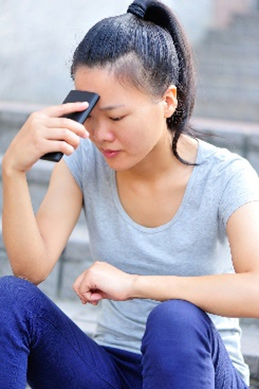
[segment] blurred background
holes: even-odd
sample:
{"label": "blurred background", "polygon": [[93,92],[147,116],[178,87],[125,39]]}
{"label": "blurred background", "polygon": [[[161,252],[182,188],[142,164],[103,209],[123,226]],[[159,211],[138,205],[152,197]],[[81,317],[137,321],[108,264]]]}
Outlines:
{"label": "blurred background", "polygon": [[[93,2],[88,0],[46,0],[42,1],[24,0],[20,2],[13,0],[0,0],[0,72],[1,76],[0,87],[0,101],[6,102],[51,104],[60,102],[72,85],[69,74],[71,59],[74,49],[90,27],[101,18],[126,12],[129,0],[97,0]],[[254,122],[259,122],[258,103],[259,99],[259,26],[259,0],[197,0],[193,2],[186,0],[166,0],[165,2],[174,10],[184,25],[195,52],[198,72],[198,95],[196,111],[197,116]]]}
{"label": "blurred background", "polygon": [[[175,11],[186,30],[193,48],[197,70],[198,84],[196,105],[193,117],[193,124],[195,128],[208,135],[207,140],[245,156],[259,173],[259,0],[165,0],[165,3]],[[37,0],[0,0],[0,166],[3,154],[14,136],[32,111],[41,107],[62,102],[67,93],[73,86],[70,76],[71,58],[76,47],[90,27],[102,18],[123,13],[127,10],[130,0]],[[72,284],[77,276],[90,264],[90,255],[87,229],[82,215],[58,263],[49,277],[40,287],[46,293],[64,306],[64,301],[73,301],[76,297],[72,289]],[[53,166],[50,162],[39,161],[28,174],[28,180],[31,192],[33,205],[36,211],[45,193]],[[259,326],[249,321],[250,329],[253,325],[257,328],[256,337],[248,337],[248,346],[244,351],[252,372],[251,377],[259,379]],[[0,276],[11,272],[1,236],[1,223],[0,226]],[[1,194],[1,172],[0,175],[0,220],[2,207]],[[246,324],[243,320],[242,329],[248,334]],[[77,323],[82,316],[76,314]]]}

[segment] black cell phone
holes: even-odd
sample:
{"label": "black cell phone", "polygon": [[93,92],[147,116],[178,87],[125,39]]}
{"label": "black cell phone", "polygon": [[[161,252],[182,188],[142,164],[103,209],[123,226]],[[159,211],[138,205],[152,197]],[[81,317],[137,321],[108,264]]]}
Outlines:
{"label": "black cell phone", "polygon": [[[83,102],[87,101],[89,103],[89,107],[86,110],[78,112],[76,112],[63,116],[76,121],[82,124],[83,124],[89,115],[96,104],[100,97],[98,94],[90,92],[84,91],[75,90],[71,90],[65,99],[62,104],[68,103],[71,102]],[[59,152],[51,152],[42,156],[41,159],[50,161],[55,162],[59,162],[63,155],[63,153]]]}

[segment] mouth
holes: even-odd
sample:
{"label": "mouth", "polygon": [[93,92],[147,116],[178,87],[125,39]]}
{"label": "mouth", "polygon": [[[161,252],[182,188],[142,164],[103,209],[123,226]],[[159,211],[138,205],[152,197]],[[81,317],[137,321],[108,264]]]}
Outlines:
{"label": "mouth", "polygon": [[113,150],[105,149],[101,149],[101,151],[105,158],[109,159],[114,158],[122,151],[118,150]]}

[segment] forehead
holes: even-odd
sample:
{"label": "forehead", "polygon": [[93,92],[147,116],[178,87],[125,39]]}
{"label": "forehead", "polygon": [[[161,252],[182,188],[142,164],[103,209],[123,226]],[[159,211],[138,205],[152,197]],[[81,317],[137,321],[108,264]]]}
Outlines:
{"label": "forehead", "polygon": [[92,68],[82,66],[77,69],[74,76],[74,80],[75,88],[79,90],[83,90],[91,92],[95,92],[101,96],[101,101],[106,105],[116,105],[121,104],[125,105],[125,103],[135,99],[137,103],[138,101],[145,99],[150,99],[149,95],[141,91],[133,85],[129,83],[123,83],[115,76],[113,72],[108,69],[96,67]]}

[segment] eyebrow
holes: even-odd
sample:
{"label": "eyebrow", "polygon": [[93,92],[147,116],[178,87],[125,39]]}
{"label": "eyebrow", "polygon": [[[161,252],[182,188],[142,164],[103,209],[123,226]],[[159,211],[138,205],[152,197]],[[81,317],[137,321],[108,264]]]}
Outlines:
{"label": "eyebrow", "polygon": [[123,104],[119,104],[117,105],[113,105],[102,107],[100,107],[100,110],[103,111],[108,111],[116,109],[123,107],[125,107],[125,105]]}

